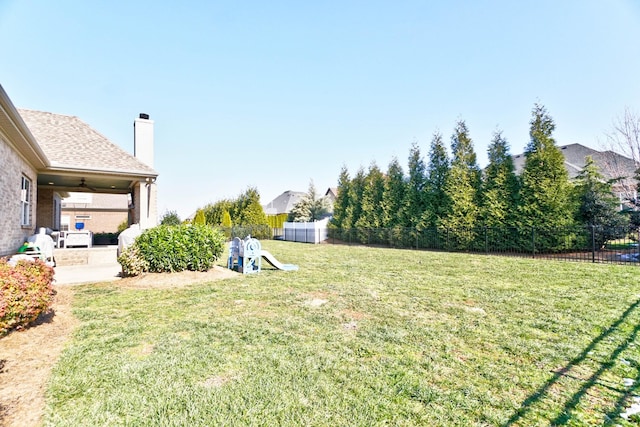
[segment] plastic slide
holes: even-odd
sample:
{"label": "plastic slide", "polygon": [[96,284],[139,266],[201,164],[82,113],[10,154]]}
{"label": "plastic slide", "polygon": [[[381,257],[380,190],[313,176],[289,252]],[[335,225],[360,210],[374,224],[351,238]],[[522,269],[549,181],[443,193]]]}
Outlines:
{"label": "plastic slide", "polygon": [[278,261],[271,253],[265,250],[261,250],[261,256],[272,266],[277,269],[287,271],[293,271],[298,270],[298,266],[291,264],[283,264]]}

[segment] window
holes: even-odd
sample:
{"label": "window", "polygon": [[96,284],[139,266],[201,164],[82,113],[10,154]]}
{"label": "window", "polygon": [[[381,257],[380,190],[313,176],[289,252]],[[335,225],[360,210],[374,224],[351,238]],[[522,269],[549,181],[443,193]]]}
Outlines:
{"label": "window", "polygon": [[21,189],[21,226],[27,226],[31,225],[31,216],[32,184],[30,179],[25,176],[22,176]]}

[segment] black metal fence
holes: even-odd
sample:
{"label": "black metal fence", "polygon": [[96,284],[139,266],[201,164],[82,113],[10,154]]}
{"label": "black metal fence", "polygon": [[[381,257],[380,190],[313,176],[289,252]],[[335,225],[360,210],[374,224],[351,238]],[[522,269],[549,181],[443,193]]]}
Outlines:
{"label": "black metal fence", "polygon": [[258,239],[271,239],[277,237],[273,234],[275,229],[273,229],[267,225],[242,225],[244,226],[223,227],[219,227],[222,232],[224,233],[228,240],[232,240],[236,237],[243,239],[248,236],[251,236]]}
{"label": "black metal fence", "polygon": [[329,229],[329,243],[340,244],[358,244],[399,248],[509,255],[600,263],[640,264],[640,249],[638,245],[640,238],[640,231],[629,227],[615,228],[589,226],[587,227],[555,228],[534,227],[516,228],[500,228],[488,227],[452,229],[448,228],[428,228],[424,229],[406,228],[364,229]]}

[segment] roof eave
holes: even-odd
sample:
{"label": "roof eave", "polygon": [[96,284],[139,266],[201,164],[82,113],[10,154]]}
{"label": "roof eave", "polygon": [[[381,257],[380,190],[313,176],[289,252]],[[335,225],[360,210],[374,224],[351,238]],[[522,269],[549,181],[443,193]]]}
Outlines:
{"label": "roof eave", "polygon": [[110,169],[96,168],[79,168],[59,166],[48,166],[43,172],[67,174],[71,174],[75,175],[80,174],[95,174],[106,175],[115,177],[130,178],[157,178],[158,174],[155,170],[149,172],[139,171],[118,171]]}
{"label": "roof eave", "polygon": [[51,164],[20,115],[2,86],[0,84],[0,117],[5,119],[11,127],[5,127],[5,131],[8,133],[9,141],[31,164],[34,168],[39,169],[46,168]]}

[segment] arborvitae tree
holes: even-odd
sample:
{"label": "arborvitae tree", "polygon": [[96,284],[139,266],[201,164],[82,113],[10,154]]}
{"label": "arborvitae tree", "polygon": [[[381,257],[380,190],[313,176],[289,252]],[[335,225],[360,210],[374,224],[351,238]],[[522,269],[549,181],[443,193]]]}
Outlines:
{"label": "arborvitae tree", "polygon": [[423,217],[426,226],[431,227],[436,227],[440,225],[441,219],[445,217],[449,211],[450,199],[445,189],[445,186],[450,172],[450,168],[448,155],[440,133],[436,132],[433,136],[430,147],[429,156],[429,163],[427,169],[427,202],[428,208]]}
{"label": "arborvitae tree", "polygon": [[411,227],[423,228],[422,218],[427,207],[426,192],[426,166],[417,143],[414,142],[411,148],[408,163],[408,178],[403,209],[402,221],[406,226]]}
{"label": "arborvitae tree", "polygon": [[375,229],[383,227],[383,215],[382,204],[384,189],[384,175],[374,161],[370,166],[365,181],[362,195],[361,210],[361,214],[359,218],[356,222],[356,228],[373,228]]}
{"label": "arborvitae tree", "polygon": [[628,222],[622,215],[619,210],[620,201],[612,194],[612,184],[606,181],[599,171],[591,156],[587,156],[585,165],[583,169],[576,179],[577,184],[575,188],[578,204],[577,220],[582,224],[589,226],[605,227],[606,228],[626,226]]}
{"label": "arborvitae tree", "polygon": [[338,180],[337,194],[333,208],[333,216],[330,223],[330,226],[337,229],[346,228],[345,219],[347,215],[349,204],[350,185],[351,181],[347,168],[343,164]]}
{"label": "arborvitae tree", "polygon": [[198,209],[192,223],[196,225],[205,225],[206,223],[204,212],[202,209]]}
{"label": "arborvitae tree", "polygon": [[319,197],[312,179],[309,185],[308,191],[296,205],[292,209],[289,215],[289,221],[294,222],[311,222],[319,220],[327,216],[329,208],[327,200],[325,197]]}
{"label": "arborvitae tree", "polygon": [[262,206],[260,203],[260,196],[258,191],[255,187],[250,187],[242,194],[238,198],[235,202],[231,214],[234,225],[268,225],[268,222]]}
{"label": "arborvitae tree", "polygon": [[[564,165],[564,157],[556,145],[552,135],[555,128],[554,122],[543,106],[536,104],[532,112],[532,118],[530,124],[530,141],[525,150],[525,162],[521,177],[520,203],[518,213],[518,219],[521,226],[533,226],[547,229],[572,226],[574,213],[571,201],[571,185],[568,178],[568,173]],[[555,233],[555,242],[560,242],[561,235]],[[551,245],[550,248],[558,245]]]}
{"label": "arborvitae tree", "polygon": [[206,205],[203,209],[205,216],[207,224],[216,226],[219,225],[223,225],[223,220],[224,212],[228,213],[233,209],[234,201],[226,199],[224,199],[211,204]]}
{"label": "arborvitae tree", "polygon": [[493,139],[488,149],[488,157],[489,163],[485,171],[482,190],[483,199],[482,208],[482,219],[485,226],[492,227],[511,227],[515,226],[518,192],[518,179],[516,175],[513,160],[510,154],[507,140],[503,137],[500,131],[494,133]]}
{"label": "arborvitae tree", "polygon": [[354,228],[361,215],[362,209],[362,198],[364,190],[366,176],[363,168],[361,167],[351,181],[349,187],[349,193],[347,197],[349,202],[343,222],[343,228]]}
{"label": "arborvitae tree", "polygon": [[384,228],[390,228],[403,225],[401,215],[405,194],[406,186],[406,182],[403,170],[397,158],[393,158],[389,165],[385,182],[383,195],[382,206],[383,218],[382,222]]}
{"label": "arborvitae tree", "polygon": [[445,186],[445,190],[450,202],[449,209],[441,221],[442,226],[460,231],[458,238],[459,244],[464,245],[468,244],[474,236],[470,233],[464,230],[478,226],[479,210],[478,206],[480,181],[480,171],[477,163],[472,141],[469,136],[467,127],[464,121],[459,121],[456,125],[452,138],[452,159],[451,168]]}
{"label": "arborvitae tree", "polygon": [[228,210],[224,210],[222,217],[221,224],[219,224],[223,227],[227,228],[232,227],[233,224],[231,218],[230,214]]}

